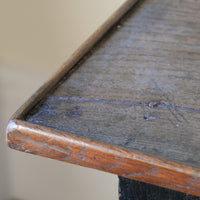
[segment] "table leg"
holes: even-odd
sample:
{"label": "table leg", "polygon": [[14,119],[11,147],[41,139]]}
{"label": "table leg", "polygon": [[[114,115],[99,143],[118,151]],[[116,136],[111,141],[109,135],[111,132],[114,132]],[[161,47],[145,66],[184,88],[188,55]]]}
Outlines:
{"label": "table leg", "polygon": [[119,200],[200,200],[200,197],[198,197],[183,193],[164,188],[145,183],[122,177],[119,176]]}

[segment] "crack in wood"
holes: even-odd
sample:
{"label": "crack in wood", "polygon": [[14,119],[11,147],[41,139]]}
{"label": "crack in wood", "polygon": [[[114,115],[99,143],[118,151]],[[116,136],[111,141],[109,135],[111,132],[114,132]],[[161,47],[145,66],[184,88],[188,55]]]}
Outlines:
{"label": "crack in wood", "polygon": [[106,103],[123,104],[139,106],[146,106],[152,108],[163,107],[167,107],[168,109],[172,109],[171,108],[176,110],[178,109],[187,110],[200,113],[200,108],[196,108],[182,105],[178,105],[170,103],[163,101],[159,101],[141,102],[128,100],[110,99],[91,98],[79,97],[49,97],[48,100],[53,101],[57,100],[61,101],[76,102],[89,102],[102,103]]}

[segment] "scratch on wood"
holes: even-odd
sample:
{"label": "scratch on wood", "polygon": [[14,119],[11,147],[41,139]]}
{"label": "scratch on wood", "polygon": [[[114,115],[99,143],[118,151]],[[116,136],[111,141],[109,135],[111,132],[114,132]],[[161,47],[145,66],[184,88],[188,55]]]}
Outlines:
{"label": "scratch on wood", "polygon": [[[192,110],[193,108],[183,106],[175,105],[168,103],[165,104],[169,104],[169,108],[168,108],[171,113],[177,120],[178,121],[180,122],[180,120],[176,114],[174,113],[173,112],[170,108],[170,107],[174,108],[174,109],[179,116],[185,121],[188,122],[188,121],[180,111],[178,111],[178,108],[186,109],[188,110]],[[163,91],[163,90],[158,84],[155,80],[152,80],[152,81],[157,89],[162,93],[163,97],[165,97],[169,102],[171,101],[169,97],[166,92]],[[152,107],[154,105],[153,103]],[[199,110],[198,108],[197,110]]]}
{"label": "scratch on wood", "polygon": [[171,107],[167,107],[170,112],[175,118],[178,122],[181,122],[179,118],[177,116],[172,110]]}
{"label": "scratch on wood", "polygon": [[189,121],[185,118],[185,116],[177,109],[179,108],[175,108],[175,110],[178,114],[181,118],[182,117],[183,120],[187,122]]}
{"label": "scratch on wood", "polygon": [[106,99],[89,98],[77,97],[49,97],[48,100],[51,101],[60,100],[58,101],[76,102],[87,102],[104,103],[108,103],[121,104],[125,104],[139,106],[147,106],[151,108],[162,107],[166,107],[172,109],[180,109],[187,110],[200,113],[200,108],[188,107],[189,106],[178,105],[163,101],[156,101],[144,102],[140,102],[128,100],[124,100]]}
{"label": "scratch on wood", "polygon": [[159,86],[155,80],[152,80],[152,81],[157,89],[162,93],[163,97],[164,97],[169,101],[171,101],[168,95],[167,96],[167,92],[166,94],[160,86]]}

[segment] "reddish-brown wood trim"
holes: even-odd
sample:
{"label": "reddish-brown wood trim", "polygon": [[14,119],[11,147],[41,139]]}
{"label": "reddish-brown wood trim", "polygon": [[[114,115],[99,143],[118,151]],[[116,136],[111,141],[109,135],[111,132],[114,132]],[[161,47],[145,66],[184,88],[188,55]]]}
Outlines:
{"label": "reddish-brown wood trim", "polygon": [[200,196],[200,170],[192,167],[182,165],[139,153],[126,150],[118,147],[114,147],[107,144],[95,142],[85,138],[77,137],[71,134],[30,123],[20,120],[11,120],[7,129],[7,142],[10,147],[17,150],[55,159],[71,163],[104,171],[112,173],[129,178],[149,183],[190,194]]}
{"label": "reddish-brown wood trim", "polygon": [[138,0],[127,0],[105,21],[81,46],[80,46],[71,56],[60,68],[54,76],[52,77],[39,88],[36,93],[35,93],[17,110],[11,118],[12,119],[22,119],[26,113],[34,107],[39,102],[59,83],[69,70],[77,64],[93,47],[103,36],[112,26],[120,20],[127,11],[131,9]]}

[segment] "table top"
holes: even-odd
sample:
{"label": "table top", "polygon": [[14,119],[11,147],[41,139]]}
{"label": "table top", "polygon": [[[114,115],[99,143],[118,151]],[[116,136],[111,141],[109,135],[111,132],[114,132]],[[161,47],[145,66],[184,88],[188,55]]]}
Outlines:
{"label": "table top", "polygon": [[[152,0],[140,1],[130,9],[128,8],[136,2],[128,0],[108,21],[101,29],[84,44],[60,72],[40,89],[14,116],[8,126],[8,144],[12,148],[31,153],[102,170],[138,180],[200,196],[200,77],[200,1],[193,0],[189,1],[183,0]],[[117,18],[122,18],[116,24]]]}

